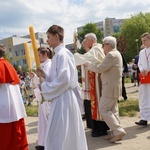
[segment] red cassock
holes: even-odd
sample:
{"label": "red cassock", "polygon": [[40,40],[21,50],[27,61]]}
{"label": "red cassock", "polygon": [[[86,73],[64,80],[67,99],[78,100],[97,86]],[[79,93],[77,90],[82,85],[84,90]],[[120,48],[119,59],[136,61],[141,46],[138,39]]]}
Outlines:
{"label": "red cassock", "polygon": [[15,69],[13,67],[8,61],[4,59],[0,59],[0,83],[9,83],[15,85],[15,84],[19,84],[20,82],[20,81]]}
{"label": "red cassock", "polygon": [[[28,150],[28,144],[27,139],[25,126],[24,119],[22,118],[13,122],[3,123],[0,122],[0,150]],[[20,83],[20,81],[17,74],[16,70],[13,67],[8,61],[4,59],[0,59],[0,84],[10,83],[11,84],[15,86],[16,85]],[[0,99],[3,100],[2,96]],[[6,111],[8,111],[7,109]]]}

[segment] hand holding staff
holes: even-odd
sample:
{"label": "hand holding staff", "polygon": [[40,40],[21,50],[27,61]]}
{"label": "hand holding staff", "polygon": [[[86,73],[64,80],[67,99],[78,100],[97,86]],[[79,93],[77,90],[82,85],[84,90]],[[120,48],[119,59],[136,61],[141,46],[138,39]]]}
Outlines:
{"label": "hand holding staff", "polygon": [[[33,26],[30,26],[29,29],[31,40],[33,48],[36,65],[36,68],[40,68],[40,61],[39,61],[37,47],[36,40],[34,32],[34,30]],[[45,102],[44,101],[44,98],[42,94],[41,95],[42,99],[41,103]],[[42,81],[41,76],[39,78],[41,84]]]}

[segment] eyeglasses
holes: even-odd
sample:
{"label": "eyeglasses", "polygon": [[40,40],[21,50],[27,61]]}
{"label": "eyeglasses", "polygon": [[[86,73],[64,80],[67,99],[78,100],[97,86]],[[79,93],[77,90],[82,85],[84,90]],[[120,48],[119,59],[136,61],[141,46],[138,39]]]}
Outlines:
{"label": "eyeglasses", "polygon": [[103,43],[102,46],[103,48],[105,45],[109,45],[109,43]]}

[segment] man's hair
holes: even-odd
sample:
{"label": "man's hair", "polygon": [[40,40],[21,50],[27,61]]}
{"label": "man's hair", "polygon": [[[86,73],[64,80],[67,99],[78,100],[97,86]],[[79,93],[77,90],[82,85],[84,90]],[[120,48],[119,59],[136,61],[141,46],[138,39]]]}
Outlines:
{"label": "man's hair", "polygon": [[52,25],[47,31],[46,33],[50,33],[50,34],[54,35],[58,34],[60,42],[61,41],[63,41],[64,35],[64,29],[60,26],[56,25]]}
{"label": "man's hair", "polygon": [[104,43],[104,40],[106,44],[110,44],[114,50],[115,47],[116,49],[117,42],[115,37],[111,36],[108,36],[104,38],[103,41]]}
{"label": "man's hair", "polygon": [[85,35],[85,38],[93,39],[96,43],[97,42],[97,38],[95,34],[93,33],[89,33]]}
{"label": "man's hair", "polygon": [[5,47],[1,44],[0,45],[0,58],[6,56],[6,51]]}
{"label": "man's hair", "polygon": [[47,54],[48,58],[50,58],[51,60],[52,56],[52,52],[50,48],[46,47],[42,46],[44,47],[40,47],[39,46],[38,51],[43,55]]}
{"label": "man's hair", "polygon": [[141,38],[145,37],[149,39],[150,39],[150,33],[148,32],[146,32],[142,34],[141,37]]}

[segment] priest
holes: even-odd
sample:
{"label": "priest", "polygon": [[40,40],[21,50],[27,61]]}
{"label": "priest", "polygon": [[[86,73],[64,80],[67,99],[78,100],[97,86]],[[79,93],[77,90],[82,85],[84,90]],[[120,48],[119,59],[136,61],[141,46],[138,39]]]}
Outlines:
{"label": "priest", "polygon": [[0,99],[1,97],[0,104],[0,150],[28,150],[28,145],[25,126],[24,117],[26,117],[26,114],[19,86],[20,80],[18,76],[16,71],[10,63],[4,58],[6,54],[6,50],[4,46],[0,44]]}

